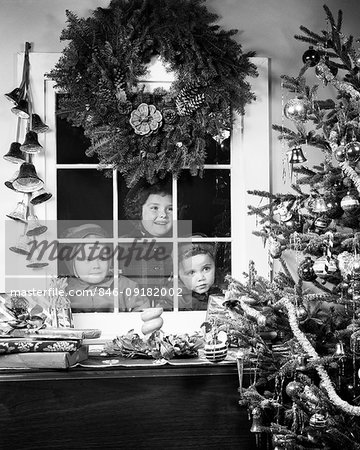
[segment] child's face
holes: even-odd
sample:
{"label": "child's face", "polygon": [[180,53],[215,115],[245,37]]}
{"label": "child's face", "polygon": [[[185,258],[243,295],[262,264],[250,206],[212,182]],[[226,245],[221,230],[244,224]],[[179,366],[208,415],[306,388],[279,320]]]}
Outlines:
{"label": "child's face", "polygon": [[179,277],[187,288],[199,294],[207,292],[214,283],[215,275],[215,265],[212,257],[208,254],[200,254],[183,259],[179,265]]}
{"label": "child's face", "polygon": [[104,280],[108,273],[110,265],[109,250],[105,245],[99,244],[96,245],[92,244],[84,244],[74,260],[74,271],[77,276],[86,283],[97,284]]}
{"label": "child's face", "polygon": [[170,195],[150,194],[142,208],[142,223],[146,231],[152,235],[159,237],[169,233],[172,228],[173,219],[172,218],[172,196]]}

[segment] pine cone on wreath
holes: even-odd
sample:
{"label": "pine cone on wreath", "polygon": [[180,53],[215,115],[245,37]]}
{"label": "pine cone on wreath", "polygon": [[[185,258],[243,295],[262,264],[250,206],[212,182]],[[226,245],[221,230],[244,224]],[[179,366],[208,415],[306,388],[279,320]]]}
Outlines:
{"label": "pine cone on wreath", "polygon": [[192,114],[196,110],[204,103],[205,99],[205,94],[202,92],[200,92],[200,87],[193,84],[189,84],[182,88],[179,94],[176,99],[176,107],[179,115],[182,116]]}

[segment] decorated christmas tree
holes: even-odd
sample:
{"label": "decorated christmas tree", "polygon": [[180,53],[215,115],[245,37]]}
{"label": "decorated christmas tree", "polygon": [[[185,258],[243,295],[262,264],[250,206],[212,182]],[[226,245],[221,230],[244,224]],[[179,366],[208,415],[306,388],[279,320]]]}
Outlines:
{"label": "decorated christmas tree", "polygon": [[[318,33],[301,26],[301,34],[294,37],[308,45],[302,57],[303,64],[297,77],[282,75],[284,100],[282,124],[272,126],[281,139],[293,193],[250,192],[261,199],[260,206],[249,206],[249,214],[257,217],[258,228],[254,233],[263,239],[269,253],[270,280],[257,276],[255,267],[251,262],[245,282],[228,278],[227,305],[233,318],[242,350],[239,355],[239,372],[241,380],[244,366],[252,368],[250,387],[240,387],[241,405],[248,407],[252,420],[251,430],[257,437],[259,445],[271,442],[276,449],[334,448],[360,449],[360,373],[359,369],[360,335],[360,226],[359,222],[360,166],[360,53],[357,40],[342,33],[342,11],[335,17],[325,5],[326,28]],[[309,168],[307,158],[312,150],[323,154],[323,162]],[[333,99],[321,99],[321,91],[334,92]],[[319,85],[308,86],[308,78],[319,79]]]}

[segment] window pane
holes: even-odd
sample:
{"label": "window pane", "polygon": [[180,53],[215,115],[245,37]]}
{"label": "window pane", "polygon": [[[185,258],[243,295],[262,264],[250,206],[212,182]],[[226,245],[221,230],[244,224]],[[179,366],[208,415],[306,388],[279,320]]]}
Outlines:
{"label": "window pane", "polygon": [[58,272],[59,276],[68,277],[68,284],[66,289],[71,303],[72,311],[76,313],[81,312],[113,312],[114,308],[114,289],[113,266],[113,248],[111,244],[88,243],[77,242],[77,243],[69,243],[59,244],[58,259]]}
{"label": "window pane", "polygon": [[167,237],[172,236],[173,219],[172,204],[172,182],[171,177],[167,177],[163,180],[151,185],[143,181],[141,181],[135,186],[129,190],[126,186],[121,175],[118,178],[118,200],[119,228],[119,236],[124,237],[142,237],[146,238],[157,237]]}
{"label": "window pane", "polygon": [[220,143],[216,141],[212,136],[208,136],[206,140],[206,151],[207,155],[205,160],[205,164],[230,164],[230,137],[224,140]]}
{"label": "window pane", "polygon": [[173,310],[174,306],[174,298],[177,294],[178,300],[178,308],[183,311],[206,310],[208,305],[210,295],[222,295],[225,288],[224,279],[226,275],[231,273],[231,243],[199,242],[191,242],[187,243],[179,243],[178,248],[178,286],[176,292],[173,278],[168,279],[165,284],[166,291],[162,292],[159,299],[154,304],[160,306],[169,311]]}
{"label": "window pane", "polygon": [[230,225],[231,221],[230,210],[230,171],[226,170],[211,170],[209,169],[205,171],[203,178],[191,176],[188,171],[184,171],[179,179],[178,196],[178,200],[180,212],[179,217],[182,220],[192,220],[192,229],[194,234],[202,233],[209,237],[214,236],[225,237],[230,235]]}
{"label": "window pane", "polygon": [[161,294],[161,288],[165,286],[173,271],[172,260],[172,242],[157,242],[153,240],[149,243],[136,242],[130,243],[119,243],[118,260],[119,258],[119,270],[121,274],[136,283],[140,290],[140,295],[149,299],[152,306],[155,305]]}
{"label": "window pane", "polygon": [[[84,136],[83,128],[73,126],[63,117],[56,115],[56,135],[57,157],[57,164],[90,163],[97,163],[98,161],[96,156],[90,158],[85,155],[85,151],[90,145],[90,140]],[[57,109],[59,104],[59,99],[62,95],[57,94],[56,99]]]}
{"label": "window pane", "polygon": [[[61,236],[65,230],[61,221],[71,220],[80,221],[83,223],[93,223],[100,220],[107,220],[111,221],[113,218],[113,200],[112,179],[104,176],[102,172],[90,169],[59,169],[57,173],[57,216],[59,221],[59,227],[58,232]],[[112,234],[112,228],[108,232]]]}

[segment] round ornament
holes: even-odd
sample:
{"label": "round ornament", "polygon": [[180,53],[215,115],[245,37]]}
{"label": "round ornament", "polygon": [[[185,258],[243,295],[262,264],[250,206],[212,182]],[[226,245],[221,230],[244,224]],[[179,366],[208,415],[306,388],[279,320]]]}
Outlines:
{"label": "round ornament", "polygon": [[308,316],[308,312],[304,306],[301,305],[297,307],[296,311],[296,315],[300,323],[305,321],[306,320]]}
{"label": "round ornament", "polygon": [[293,397],[300,394],[302,391],[304,387],[305,386],[301,383],[296,381],[290,381],[286,387],[286,393],[289,397]]}
{"label": "round ornament", "polygon": [[302,60],[304,64],[309,64],[310,67],[313,67],[317,65],[320,61],[320,56],[319,52],[314,49],[313,46],[309,46],[309,49],[306,51],[305,52],[302,57]]}
{"label": "round ornament", "polygon": [[359,202],[357,198],[348,192],[346,196],[344,197],[343,198],[340,203],[342,209],[349,212],[354,210],[359,206]]}
{"label": "round ornament", "polygon": [[314,281],[317,277],[317,276],[314,271],[313,268],[314,263],[311,257],[305,257],[305,259],[299,264],[298,268],[298,272],[299,278],[303,280],[304,281],[310,281],[308,282]]}
{"label": "round ornament", "polygon": [[339,146],[338,146],[334,153],[334,155],[335,159],[339,162],[343,162],[345,161],[347,156],[346,155],[345,145],[343,143]]}
{"label": "round ornament", "polygon": [[316,229],[320,232],[325,230],[330,224],[331,223],[331,219],[327,217],[323,216],[321,217],[319,217],[316,219],[314,224]]}
{"label": "round ornament", "polygon": [[315,428],[318,429],[322,429],[326,428],[327,424],[327,420],[325,416],[324,415],[319,413],[314,413],[310,418],[309,422],[310,426]]}
{"label": "round ornament", "polygon": [[357,162],[360,158],[360,143],[354,139],[352,141],[345,146],[346,155],[346,159],[350,162],[348,163],[353,163]]}
{"label": "round ornament", "polygon": [[330,197],[325,199],[327,211],[326,212],[326,216],[331,219],[336,219],[341,217],[343,213],[343,211],[338,200],[335,198],[330,198]]}
{"label": "round ornament", "polygon": [[308,100],[301,98],[297,97],[289,100],[284,107],[284,115],[289,119],[296,122],[302,122],[306,120],[308,115],[311,110],[311,105]]}

